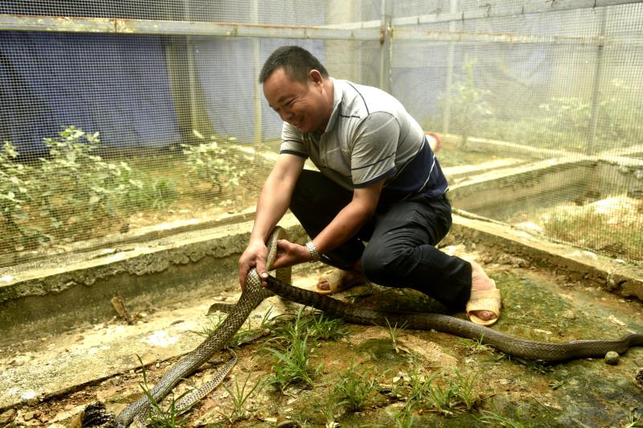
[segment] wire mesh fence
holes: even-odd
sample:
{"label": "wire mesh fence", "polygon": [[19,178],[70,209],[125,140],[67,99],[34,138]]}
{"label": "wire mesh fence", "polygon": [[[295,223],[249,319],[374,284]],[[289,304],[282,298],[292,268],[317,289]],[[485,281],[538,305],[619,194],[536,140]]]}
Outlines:
{"label": "wire mesh fence", "polygon": [[206,1],[202,0],[37,2],[12,0],[0,4],[0,210],[0,265],[4,266],[88,243],[109,235],[115,239],[145,228],[216,220],[252,211],[261,186],[278,151],[281,121],[265,102],[257,77],[262,63],[275,48],[288,43],[306,47],[322,60],[333,77],[385,88],[398,98],[428,132],[438,132],[446,143],[438,154],[456,196],[485,183],[485,192],[471,190],[472,197],[454,197],[455,207],[510,223],[528,231],[635,262],[643,258],[643,3],[614,1],[608,6],[586,7],[583,2],[548,2],[408,1]]}

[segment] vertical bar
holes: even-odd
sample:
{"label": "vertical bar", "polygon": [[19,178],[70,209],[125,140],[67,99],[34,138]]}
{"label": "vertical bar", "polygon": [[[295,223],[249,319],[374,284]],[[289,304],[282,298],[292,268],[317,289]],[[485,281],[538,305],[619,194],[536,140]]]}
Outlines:
{"label": "vertical bar", "polygon": [[[447,71],[445,91],[444,105],[442,129],[442,133],[446,134],[449,133],[451,116],[451,90],[453,82],[453,77],[455,54],[455,42],[450,42],[449,44],[447,56]],[[458,0],[450,0],[450,14],[456,14],[458,7]],[[449,21],[449,33],[453,33],[456,29],[455,25],[456,25],[455,21]]]}
{"label": "vertical bar", "polygon": [[[262,92],[261,87],[257,80],[259,75],[261,66],[260,59],[260,40],[257,38],[253,38],[252,42],[253,62],[253,72],[252,82],[254,89],[254,143],[258,144],[263,141],[262,128]],[[252,4],[251,19],[252,23],[259,23],[259,0],[253,0]]]}
{"label": "vertical bar", "polygon": [[608,14],[608,7],[604,7],[601,21],[600,32],[600,42],[597,49],[597,53],[594,76],[592,95],[592,101],[591,116],[589,128],[586,152],[587,155],[592,155],[594,143],[596,135],[598,120],[600,100],[600,88],[604,65],[604,53],[605,39],[606,25]]}
{"label": "vertical bar", "polygon": [[[198,130],[198,126],[196,102],[196,86],[194,60],[194,51],[191,36],[186,36],[186,43],[187,61],[188,69],[189,95],[190,114],[191,124],[193,130]],[[184,7],[185,19],[189,21],[191,20],[189,1],[184,1]]]}
{"label": "vertical bar", "polygon": [[392,9],[392,0],[382,0],[381,24],[380,31],[380,83],[379,85],[380,89],[390,92],[391,72],[391,25],[392,17],[391,13]]}

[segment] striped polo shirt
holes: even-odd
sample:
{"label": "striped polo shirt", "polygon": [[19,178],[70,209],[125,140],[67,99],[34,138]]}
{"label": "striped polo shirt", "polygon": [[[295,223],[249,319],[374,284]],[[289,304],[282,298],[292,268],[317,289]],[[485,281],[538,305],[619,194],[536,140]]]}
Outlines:
{"label": "striped polo shirt", "polygon": [[346,80],[332,79],[334,86],[333,110],[330,119],[324,132],[303,133],[287,122],[283,123],[281,152],[311,159],[321,173],[348,190],[365,187],[381,180],[385,180],[380,200],[384,202],[400,201],[414,195],[425,194],[431,198],[440,196],[448,190],[447,181],[421,127],[408,113],[399,101],[389,94],[377,88],[355,84]]}

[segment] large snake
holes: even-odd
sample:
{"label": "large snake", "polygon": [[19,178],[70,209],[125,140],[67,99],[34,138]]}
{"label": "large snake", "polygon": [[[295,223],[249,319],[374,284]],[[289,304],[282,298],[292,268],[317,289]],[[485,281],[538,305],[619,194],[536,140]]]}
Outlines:
{"label": "large snake", "polygon": [[[174,365],[159,381],[149,393],[159,402],[182,379],[187,377],[212,357],[215,352],[223,348],[243,324],[253,309],[262,301],[274,293],[286,299],[318,309],[352,323],[384,326],[393,325],[404,326],[408,329],[434,330],[480,341],[512,356],[545,361],[561,361],[580,358],[603,357],[609,351],[615,351],[622,355],[632,346],[643,346],[643,334],[629,334],[617,340],[581,340],[557,343],[530,341],[513,337],[485,327],[452,316],[428,313],[401,313],[380,311],[361,307],[310,291],[289,285],[290,270],[278,270],[277,279],[271,276],[267,278],[267,287],[262,289],[261,280],[254,268],[248,274],[242,294],[234,308],[218,329],[208,336],[204,342]],[[116,419],[118,427],[127,427],[136,416],[147,409],[151,403],[147,397],[142,397],[122,411]],[[284,236],[283,228],[277,227],[268,240],[269,255],[267,267],[271,268],[276,255],[277,241]]]}

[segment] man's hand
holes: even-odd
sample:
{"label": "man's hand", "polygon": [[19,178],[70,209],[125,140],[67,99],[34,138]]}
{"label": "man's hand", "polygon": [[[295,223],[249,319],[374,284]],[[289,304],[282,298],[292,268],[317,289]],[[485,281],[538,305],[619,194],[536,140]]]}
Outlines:
{"label": "man's hand", "polygon": [[310,261],[312,260],[312,255],[307,247],[298,244],[292,243],[284,239],[282,239],[277,241],[277,253],[274,265],[274,268],[283,268]]}
{"label": "man's hand", "polygon": [[264,243],[260,241],[255,241],[250,243],[240,258],[238,263],[239,271],[239,282],[243,290],[248,273],[251,269],[256,267],[257,271],[262,279],[262,284],[264,286],[268,285],[263,280],[267,275],[266,268],[266,261],[268,253],[268,249]]}

